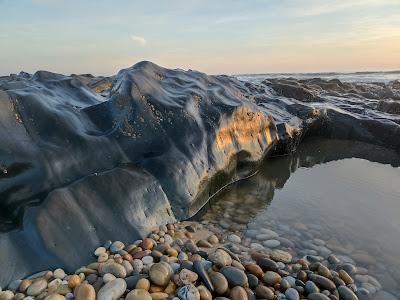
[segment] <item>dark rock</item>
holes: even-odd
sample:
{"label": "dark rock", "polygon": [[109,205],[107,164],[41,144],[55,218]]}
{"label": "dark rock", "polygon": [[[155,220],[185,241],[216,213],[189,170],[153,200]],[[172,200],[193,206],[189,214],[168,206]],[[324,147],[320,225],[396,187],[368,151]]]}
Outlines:
{"label": "dark rock", "polygon": [[214,287],[210,278],[208,274],[205,270],[203,265],[201,261],[194,261],[193,264],[193,269],[199,276],[204,285],[206,286],[208,290],[213,291],[214,291]]}

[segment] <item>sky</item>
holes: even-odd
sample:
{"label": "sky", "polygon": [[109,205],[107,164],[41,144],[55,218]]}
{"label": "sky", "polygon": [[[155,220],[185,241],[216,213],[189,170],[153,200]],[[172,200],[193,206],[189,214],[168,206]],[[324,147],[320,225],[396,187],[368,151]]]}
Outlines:
{"label": "sky", "polygon": [[400,0],[159,0],[155,1],[115,0],[0,0],[0,75],[17,73],[21,70],[32,73],[38,70],[47,70],[60,73],[90,73],[98,75],[111,75],[142,60],[148,60],[165,67],[188,69],[194,69],[212,74],[237,74],[283,72],[325,72],[336,71],[343,72],[377,70],[400,70]]}

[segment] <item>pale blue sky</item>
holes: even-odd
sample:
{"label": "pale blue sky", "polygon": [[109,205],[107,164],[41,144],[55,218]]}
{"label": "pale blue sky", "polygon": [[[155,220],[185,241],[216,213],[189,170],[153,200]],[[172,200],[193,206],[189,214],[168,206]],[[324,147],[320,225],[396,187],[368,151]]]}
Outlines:
{"label": "pale blue sky", "polygon": [[21,70],[32,72],[42,69],[63,73],[89,73],[110,75],[141,60],[149,60],[164,66],[196,69],[210,73],[241,73],[386,70],[400,69],[400,0],[223,0],[164,0],[154,1],[114,0],[0,0],[0,74],[16,73]]}

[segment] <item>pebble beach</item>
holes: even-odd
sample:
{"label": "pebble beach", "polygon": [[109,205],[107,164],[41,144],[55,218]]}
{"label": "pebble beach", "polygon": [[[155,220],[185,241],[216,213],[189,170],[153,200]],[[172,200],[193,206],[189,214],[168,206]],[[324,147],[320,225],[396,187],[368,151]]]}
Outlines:
{"label": "pebble beach", "polygon": [[381,290],[381,286],[377,279],[369,275],[367,270],[344,260],[325,247],[324,241],[316,239],[312,242],[320,249],[304,253],[296,253],[293,242],[281,237],[274,231],[267,228],[248,228],[244,234],[234,229],[223,220],[212,222],[206,220],[200,221],[187,221],[161,226],[144,239],[125,244],[120,241],[108,241],[93,250],[93,262],[85,266],[81,266],[73,274],[68,274],[62,269],[46,270],[12,282],[0,293],[0,300],[60,300],[65,299],[88,300],[115,300],[119,299],[134,300],[161,300],[165,299],[198,300],[224,299],[241,300],[264,299],[285,299],[289,300],[306,299],[314,300],[397,299],[392,295]]}

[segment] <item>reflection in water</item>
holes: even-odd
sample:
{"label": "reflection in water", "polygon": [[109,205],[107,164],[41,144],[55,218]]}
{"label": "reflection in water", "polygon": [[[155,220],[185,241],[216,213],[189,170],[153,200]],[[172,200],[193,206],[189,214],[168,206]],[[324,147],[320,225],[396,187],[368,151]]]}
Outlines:
{"label": "reflection in water", "polygon": [[[372,289],[370,275],[378,279],[385,289],[396,295],[400,294],[400,216],[400,179],[399,156],[395,152],[366,144],[343,141],[314,140],[304,143],[293,156],[268,160],[259,174],[243,182],[238,183],[212,201],[199,217],[203,220],[218,223],[224,227],[245,232],[250,229],[267,228],[276,231],[279,235],[280,247],[291,249],[299,258],[307,253],[324,256],[332,252],[340,256],[342,260],[356,264],[359,268],[358,285]],[[339,156],[338,151],[345,154]]]}

